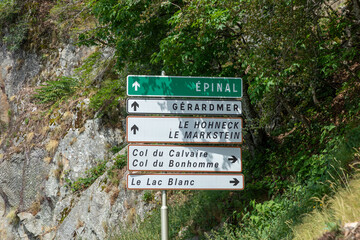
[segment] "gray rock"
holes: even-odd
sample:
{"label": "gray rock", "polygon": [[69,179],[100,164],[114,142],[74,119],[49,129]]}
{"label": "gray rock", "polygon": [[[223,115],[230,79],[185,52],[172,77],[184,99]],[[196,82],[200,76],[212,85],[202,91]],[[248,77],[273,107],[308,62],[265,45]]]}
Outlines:
{"label": "gray rock", "polygon": [[[110,230],[116,229],[119,224],[132,223],[137,215],[142,218],[152,209],[157,205],[153,204],[149,204],[145,203],[141,200],[142,196],[142,192],[138,191],[128,191],[120,186],[116,187],[114,185],[108,193],[105,189],[108,186],[104,183],[107,176],[106,172],[104,175],[99,178],[86,190],[80,196],[65,219],[60,225],[56,234],[56,239],[62,240],[63,239],[107,239],[110,234]],[[125,174],[122,181],[125,181]]]}
{"label": "gray rock", "polygon": [[4,81],[6,94],[10,97],[14,95],[29,81],[35,76],[39,73],[41,67],[40,62],[36,54],[29,53],[19,49],[16,53],[8,52],[5,47],[0,47],[0,61],[1,77]]}
{"label": "gray rock", "polygon": [[119,145],[123,142],[121,131],[117,129],[109,129],[102,127],[100,118],[93,120],[87,120],[84,126],[84,130],[80,132],[80,129],[70,129],[64,138],[60,142],[54,157],[58,161],[62,161],[64,165],[64,170],[68,172],[67,177],[72,180],[75,180],[85,176],[85,171],[97,165],[98,162],[109,158],[109,147],[115,145]]}
{"label": "gray rock", "polygon": [[[19,149],[9,155],[7,147],[0,150],[0,239],[103,239],[107,239],[113,229],[117,228],[118,224],[133,223],[135,216],[143,217],[156,205],[142,202],[142,191],[126,191],[125,186],[125,172],[118,186],[108,186],[106,173],[94,182],[89,188],[82,192],[73,193],[66,185],[65,178],[75,181],[81,177],[85,177],[85,171],[97,165],[99,161],[108,160],[106,167],[111,168],[114,162],[108,148],[123,144],[123,129],[116,129],[105,127],[100,119],[87,120],[82,127],[82,113],[88,108],[90,100],[84,99],[76,105],[77,112],[73,113],[68,123],[72,126],[62,139],[57,139],[59,143],[56,148],[52,160],[43,160],[51,155],[45,149],[46,144],[51,140],[50,136],[31,146],[32,150],[22,149],[26,140],[25,130],[28,126],[23,122],[19,123],[20,129],[18,136],[11,143]],[[2,99],[7,99],[9,107],[2,102],[1,109],[11,108],[13,115],[10,122],[15,123],[24,112],[39,111],[38,107],[34,104],[29,104],[30,98],[25,100],[20,98],[21,93],[26,93],[25,87],[35,84],[39,85],[46,80],[51,80],[58,76],[73,76],[75,67],[79,66],[83,60],[93,52],[96,48],[76,47],[72,44],[65,44],[46,62],[40,61],[40,57],[33,53],[28,53],[22,50],[12,53],[0,46],[0,74],[2,93]],[[18,224],[11,224],[6,216],[13,209],[18,209],[17,215],[20,219]],[[113,56],[115,49],[105,49],[101,54],[102,61]],[[103,69],[94,69],[94,81],[101,80],[104,73]],[[53,112],[55,118],[66,111],[61,109]],[[60,127],[59,122],[49,128]],[[39,209],[32,209],[34,202]],[[124,154],[125,148],[120,153]]]}

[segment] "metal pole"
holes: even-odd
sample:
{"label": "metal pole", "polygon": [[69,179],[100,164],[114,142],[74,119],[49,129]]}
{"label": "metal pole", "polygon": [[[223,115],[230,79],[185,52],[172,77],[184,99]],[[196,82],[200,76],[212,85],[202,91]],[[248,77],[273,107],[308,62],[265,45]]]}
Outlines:
{"label": "metal pole", "polygon": [[[167,240],[169,239],[168,222],[168,214],[167,199],[167,195],[166,190],[162,190],[162,197],[161,216],[161,240]],[[162,71],[160,75],[165,76],[165,71]]]}
{"label": "metal pole", "polygon": [[169,235],[168,230],[168,214],[167,199],[167,195],[166,190],[162,190],[162,199],[161,216],[161,239],[164,240],[168,240]]}

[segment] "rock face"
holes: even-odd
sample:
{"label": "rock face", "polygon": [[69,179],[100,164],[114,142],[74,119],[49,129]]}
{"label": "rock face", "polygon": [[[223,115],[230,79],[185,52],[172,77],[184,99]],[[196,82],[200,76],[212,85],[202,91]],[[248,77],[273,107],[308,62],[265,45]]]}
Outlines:
{"label": "rock face", "polygon": [[0,164],[1,169],[0,174],[0,183],[1,195],[6,203],[11,206],[17,206],[21,210],[28,209],[36,198],[38,194],[39,190],[43,188],[42,182],[50,168],[46,163],[41,160],[44,158],[44,150],[40,149],[34,149],[29,152],[15,154],[9,159],[7,159]]}
{"label": "rock face", "polygon": [[9,112],[10,108],[6,93],[5,92],[5,84],[2,78],[2,76],[0,73],[0,131],[2,127],[3,128],[7,128],[6,127],[9,123]]}
{"label": "rock face", "polygon": [[20,50],[15,53],[9,52],[3,45],[0,49],[0,66],[1,70],[0,79],[3,79],[5,94],[10,97],[14,95],[27,83],[34,77],[39,74],[41,67],[38,57],[34,54],[29,53]]}
{"label": "rock face", "polygon": [[[109,181],[107,170],[93,183],[86,190],[73,192],[68,183],[76,181],[80,178],[86,178],[86,171],[96,166],[102,161],[107,161],[106,169],[111,168],[119,154],[125,154],[124,150],[115,155],[110,152],[111,147],[124,145],[123,140],[124,136],[123,129],[108,127],[99,119],[86,119],[84,112],[89,108],[89,100],[86,96],[67,109],[59,109],[53,112],[50,117],[51,121],[42,126],[43,120],[37,106],[31,100],[28,93],[33,93],[34,85],[38,85],[45,79],[55,79],[59,76],[72,76],[75,67],[78,67],[87,56],[95,51],[91,48],[78,48],[71,44],[66,44],[46,61],[40,61],[38,56],[20,50],[16,53],[9,53],[4,47],[0,47],[0,209],[0,239],[106,239],[113,230],[120,224],[133,223],[135,216],[143,216],[155,206],[142,201],[142,192],[132,191],[127,191],[125,181],[126,169],[119,170],[118,181],[114,183]],[[111,57],[112,51],[108,49],[102,52],[102,59]]]}

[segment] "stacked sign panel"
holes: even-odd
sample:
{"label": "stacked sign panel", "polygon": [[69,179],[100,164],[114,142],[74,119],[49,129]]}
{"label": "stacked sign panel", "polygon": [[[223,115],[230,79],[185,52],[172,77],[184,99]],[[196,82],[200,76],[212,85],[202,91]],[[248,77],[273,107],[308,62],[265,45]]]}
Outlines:
{"label": "stacked sign panel", "polygon": [[[130,144],[128,148],[128,168],[131,173],[127,177],[127,189],[163,189],[234,190],[242,190],[244,186],[244,179],[241,173],[242,169],[241,148],[228,145],[242,144],[242,119],[236,116],[241,114],[241,102],[235,98],[242,98],[242,80],[238,78],[177,77],[165,76],[127,76],[127,94],[136,97],[127,100],[127,113],[136,115],[126,117],[126,139]],[[177,115],[175,116],[140,116],[137,114],[146,114]],[[167,174],[162,173],[136,174],[137,171],[156,172],[172,172]],[[220,98],[222,99],[197,100],[187,98]],[[194,117],[193,115],[214,115],[214,117]],[[228,146],[207,146],[210,144],[220,144]],[[168,143],[173,145],[154,145],[160,143]],[[138,97],[156,97],[158,98],[143,99]],[[164,99],[158,97],[173,97],[173,99]],[[174,99],[174,97],[186,97],[186,99]],[[232,117],[219,117],[228,114]],[[235,100],[223,100],[230,97]],[[192,144],[190,145],[174,145],[175,144]],[[173,172],[188,172],[186,174]]]}

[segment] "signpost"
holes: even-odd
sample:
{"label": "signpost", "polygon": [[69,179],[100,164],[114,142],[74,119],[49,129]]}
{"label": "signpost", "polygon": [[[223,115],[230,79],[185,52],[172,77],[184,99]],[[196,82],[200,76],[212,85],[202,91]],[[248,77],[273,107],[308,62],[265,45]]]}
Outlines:
{"label": "signpost", "polygon": [[127,177],[128,189],[133,190],[244,190],[244,178],[242,174],[148,174],[144,175],[140,174],[128,174]]}
{"label": "signpost", "polygon": [[167,76],[139,76],[129,75],[127,78],[127,96],[141,96],[164,97],[187,97],[210,98],[218,97],[223,98],[242,98],[242,78],[210,77],[189,77]]}
{"label": "signpost", "polygon": [[[200,77],[148,76],[137,76],[129,75],[127,79],[127,96],[156,97],[172,97],[173,99],[155,98],[151,99],[135,98],[127,100],[127,113],[132,114],[155,114],[166,115],[170,114],[183,115],[216,115],[227,116],[231,115],[235,117],[199,117],[127,116],[126,121],[126,140],[130,143],[190,143],[213,144],[241,144],[243,139],[242,132],[243,123],[242,118],[236,116],[242,114],[241,101],[235,98],[242,98],[242,78]],[[177,145],[157,145],[129,144],[128,149],[128,168],[130,172],[127,176],[127,188],[131,190],[162,190],[161,223],[161,240],[168,240],[168,222],[166,190],[240,190],[244,189],[244,177],[240,173],[242,169],[241,147]],[[165,172],[193,172],[191,173],[179,173],[133,174],[134,171]],[[215,100],[204,100],[203,98],[220,98]],[[178,97],[186,97],[186,99],[174,99]],[[197,100],[188,98],[201,98]]]}
{"label": "signpost", "polygon": [[214,100],[190,100],[158,99],[127,99],[127,112],[133,114],[168,114],[187,115],[191,115],[195,114],[198,115],[202,114],[211,115],[238,115],[242,114],[241,109],[241,101],[239,100],[226,101]]}
{"label": "signpost", "polygon": [[242,172],[241,151],[240,147],[218,147],[188,146],[166,145],[128,145],[128,171],[152,171],[191,172]]}
{"label": "signpost", "polygon": [[204,117],[200,118],[192,117],[156,117],[150,116],[146,117],[138,116],[130,116],[126,118],[127,141],[130,143],[146,143],[150,142],[165,143],[221,143],[225,144],[238,143],[242,143],[242,118],[220,118]]}

